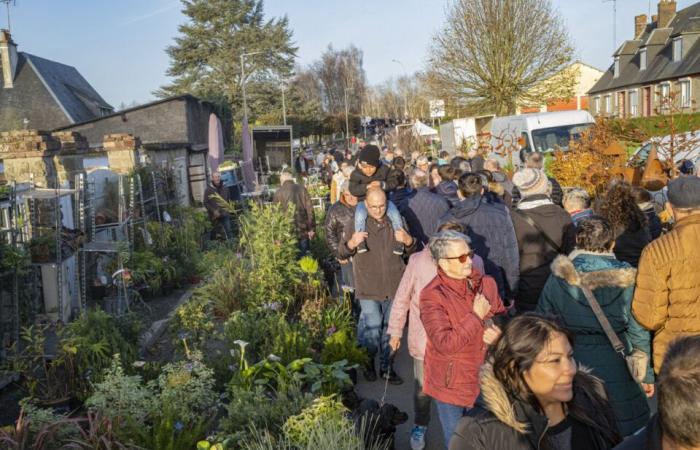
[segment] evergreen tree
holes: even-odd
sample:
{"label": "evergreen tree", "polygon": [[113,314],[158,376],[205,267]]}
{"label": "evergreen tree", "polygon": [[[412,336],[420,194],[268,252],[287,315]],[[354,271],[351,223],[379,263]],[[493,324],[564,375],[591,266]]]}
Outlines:
{"label": "evergreen tree", "polygon": [[173,78],[172,83],[157,90],[154,94],[161,97],[190,93],[219,105],[232,108],[238,118],[242,116],[241,71],[240,54],[262,52],[245,58],[245,79],[249,113],[251,117],[277,107],[280,102],[279,80],[291,76],[297,49],[293,44],[287,17],[265,20],[262,0],[182,0],[184,13],[190,20],[179,27],[180,34],[175,40],[175,44],[166,49],[172,60],[167,74]]}

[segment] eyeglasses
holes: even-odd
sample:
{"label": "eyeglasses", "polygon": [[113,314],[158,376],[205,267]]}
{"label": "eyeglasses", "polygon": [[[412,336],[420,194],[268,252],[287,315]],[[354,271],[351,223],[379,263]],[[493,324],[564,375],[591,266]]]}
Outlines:
{"label": "eyeglasses", "polygon": [[386,204],[382,204],[380,205],[366,205],[368,209],[375,210],[380,210],[386,208]]}
{"label": "eyeglasses", "polygon": [[443,259],[458,259],[460,263],[464,264],[465,263],[466,263],[468,259],[472,259],[474,255],[474,251],[470,250],[465,254],[459,256],[453,257],[446,257]]}

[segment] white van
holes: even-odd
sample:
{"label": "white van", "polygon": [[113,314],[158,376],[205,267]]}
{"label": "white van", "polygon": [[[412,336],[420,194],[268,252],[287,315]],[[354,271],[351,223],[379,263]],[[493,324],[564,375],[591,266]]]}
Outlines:
{"label": "white van", "polygon": [[595,120],[589,112],[584,110],[524,114],[494,118],[491,127],[491,142],[494,153],[503,156],[510,150],[512,154],[512,163],[514,167],[520,167],[523,163],[521,156],[525,152],[550,152],[558,148],[567,150],[570,140],[579,138],[582,132],[594,124]]}

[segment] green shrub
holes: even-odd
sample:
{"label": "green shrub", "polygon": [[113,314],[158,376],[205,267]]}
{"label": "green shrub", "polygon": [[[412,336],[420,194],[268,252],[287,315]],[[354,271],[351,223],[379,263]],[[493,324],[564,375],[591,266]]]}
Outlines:
{"label": "green shrub", "polygon": [[274,333],[280,321],[281,316],[271,311],[255,311],[251,312],[239,311],[234,311],[224,325],[224,333],[226,337],[227,343],[230,348],[235,348],[234,342],[239,341],[243,341],[247,343],[246,350],[246,355],[249,360],[255,361],[264,358],[272,352],[274,339]]}
{"label": "green shrub", "polygon": [[197,295],[198,289],[188,301],[178,307],[171,325],[171,329],[178,331],[179,340],[186,340],[188,344],[197,347],[201,346],[206,338],[210,336],[214,329],[214,324],[211,314],[211,303],[204,297]]}
{"label": "green shrub", "polygon": [[321,362],[326,365],[331,364],[337,361],[346,360],[351,364],[364,365],[368,360],[368,356],[366,350],[358,345],[354,336],[348,330],[342,330],[331,334],[326,339],[321,354]]}
{"label": "green shrub", "polygon": [[340,428],[346,423],[347,419],[345,415],[348,411],[336,397],[335,395],[317,397],[311,405],[305,408],[298,414],[289,417],[283,426],[283,430],[286,437],[296,446],[303,447],[309,444],[310,440],[310,431],[321,426],[323,422],[332,422],[324,425],[333,428]]}

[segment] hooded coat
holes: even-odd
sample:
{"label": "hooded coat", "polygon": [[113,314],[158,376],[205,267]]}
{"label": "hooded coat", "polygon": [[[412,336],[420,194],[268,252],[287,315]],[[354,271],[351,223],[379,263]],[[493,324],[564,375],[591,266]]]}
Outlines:
{"label": "hooded coat", "polygon": [[[629,354],[633,347],[651,355],[650,334],[638,324],[631,313],[631,304],[633,295],[636,270],[627,263],[619,261],[611,254],[600,254],[575,251],[569,257],[558,256],[552,264],[552,273],[541,294],[536,313],[557,315],[575,335],[574,346],[574,357],[576,361],[590,368],[593,374],[604,381],[610,394],[610,400],[616,415],[619,430],[623,436],[630,435],[644,426],[649,418],[649,410],[645,394],[629,373],[622,357],[615,352],[579,286],[591,289],[598,303]],[[649,364],[646,382],[653,383],[653,372]]]}
{"label": "hooded coat", "polygon": [[[449,445],[449,450],[540,450],[548,427],[548,419],[530,404],[512,397],[500,381],[494,376],[491,363],[486,363],[482,368],[480,376],[481,393],[474,408],[468,411],[458,424]],[[573,380],[574,397],[568,404],[568,418],[572,423],[572,450],[604,450],[612,448],[619,440],[612,410],[608,404],[604,385],[601,381],[588,373],[585,369],[580,368]]]}
{"label": "hooded coat", "polygon": [[435,189],[435,193],[441,195],[448,203],[450,208],[459,202],[458,190],[458,186],[454,181],[448,180],[442,180]]}

